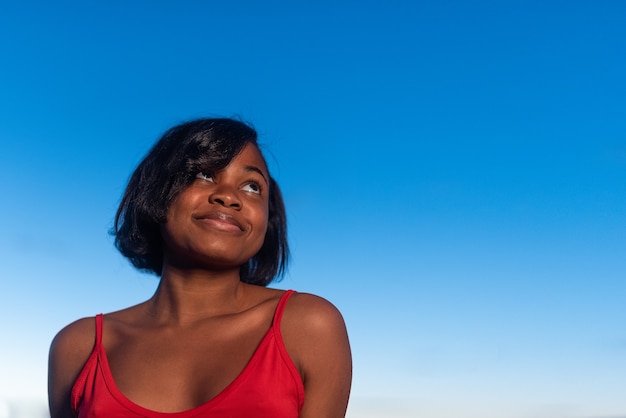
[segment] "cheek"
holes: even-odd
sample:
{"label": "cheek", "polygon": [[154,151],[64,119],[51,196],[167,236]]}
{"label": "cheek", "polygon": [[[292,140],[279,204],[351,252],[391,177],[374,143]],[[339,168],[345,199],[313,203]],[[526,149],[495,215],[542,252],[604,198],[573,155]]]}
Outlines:
{"label": "cheek", "polygon": [[269,224],[268,215],[267,211],[264,211],[259,217],[257,224],[258,226],[257,228],[262,234],[264,237],[267,230]]}
{"label": "cheek", "polygon": [[260,244],[262,245],[265,239],[265,236],[269,225],[268,212],[267,208],[265,208],[259,212],[258,218],[256,223],[257,227],[258,236],[260,240]]}

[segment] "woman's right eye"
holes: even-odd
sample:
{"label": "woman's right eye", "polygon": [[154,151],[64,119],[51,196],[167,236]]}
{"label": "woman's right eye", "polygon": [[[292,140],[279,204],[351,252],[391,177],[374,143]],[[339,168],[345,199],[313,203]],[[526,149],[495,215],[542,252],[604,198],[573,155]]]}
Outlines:
{"label": "woman's right eye", "polygon": [[198,179],[206,181],[214,182],[213,177],[211,174],[203,172],[201,172],[196,175],[196,179]]}

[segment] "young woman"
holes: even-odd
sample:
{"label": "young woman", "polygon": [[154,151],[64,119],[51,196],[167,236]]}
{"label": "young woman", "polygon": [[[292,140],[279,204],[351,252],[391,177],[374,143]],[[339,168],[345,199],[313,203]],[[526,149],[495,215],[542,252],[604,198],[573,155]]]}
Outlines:
{"label": "young woman", "polygon": [[51,344],[49,368],[49,399],[51,418],[131,417],[180,418],[332,418],[345,416],[351,381],[351,355],[344,321],[335,307],[325,300],[313,295],[266,288],[269,283],[284,272],[288,257],[285,211],[279,187],[271,176],[258,146],[256,132],[245,123],[229,119],[201,119],[179,125],[166,132],[134,171],[117,212],[114,231],[117,248],[138,268],[161,277],[155,293],[149,300],[120,311],[78,320],[60,331]]}

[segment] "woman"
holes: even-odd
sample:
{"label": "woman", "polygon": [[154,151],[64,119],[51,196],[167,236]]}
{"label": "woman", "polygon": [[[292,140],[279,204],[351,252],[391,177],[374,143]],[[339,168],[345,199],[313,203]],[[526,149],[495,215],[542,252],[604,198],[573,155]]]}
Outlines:
{"label": "woman", "polygon": [[121,311],[78,320],[61,330],[51,344],[49,370],[49,399],[51,418],[130,417],[328,418],[345,416],[351,381],[351,356],[344,322],[338,310],[324,299],[311,295],[273,289],[265,287],[285,270],[288,255],[285,212],[280,192],[258,147],[256,131],[243,123],[229,119],[201,119],[173,127],[159,140],[133,173],[117,212],[114,229],[116,246],[137,268],[160,275],[159,287],[149,300]]}

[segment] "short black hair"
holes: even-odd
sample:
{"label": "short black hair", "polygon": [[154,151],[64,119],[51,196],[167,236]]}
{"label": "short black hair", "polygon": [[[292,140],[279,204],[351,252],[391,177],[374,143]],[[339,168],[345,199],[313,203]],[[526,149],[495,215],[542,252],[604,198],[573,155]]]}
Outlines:
{"label": "short black hair", "polygon": [[[203,170],[216,171],[225,168],[238,153],[250,142],[260,150],[255,129],[244,122],[228,118],[202,118],[183,123],[167,130],[139,164],[131,176],[116,213],[112,234],[115,238],[115,247],[139,270],[161,275],[163,264],[163,243],[160,227],[165,223],[170,205],[181,192],[192,183],[196,175]],[[266,286],[274,280],[283,276],[286,270],[289,256],[286,213],[278,183],[269,175],[269,197],[268,226],[262,248],[240,269],[240,280],[246,283]]]}

